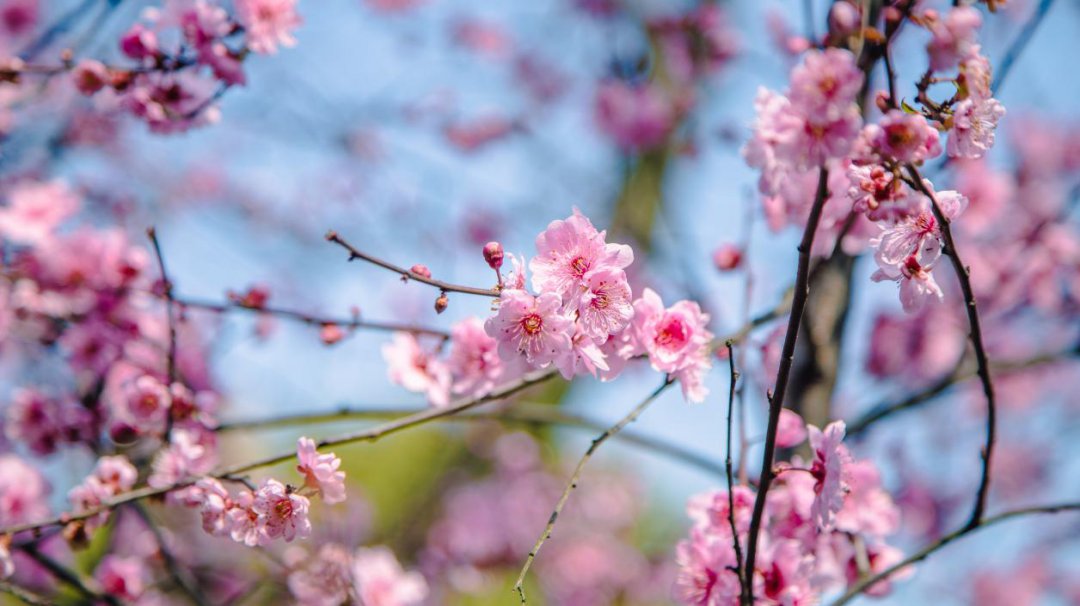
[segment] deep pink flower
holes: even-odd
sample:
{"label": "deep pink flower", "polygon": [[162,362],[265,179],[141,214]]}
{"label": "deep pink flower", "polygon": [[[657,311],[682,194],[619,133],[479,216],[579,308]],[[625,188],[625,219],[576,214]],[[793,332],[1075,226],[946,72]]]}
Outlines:
{"label": "deep pink flower", "polygon": [[732,544],[729,538],[708,534],[696,529],[691,531],[690,538],[679,543],[676,548],[676,562],[678,569],[675,585],[675,599],[681,604],[689,606],[729,606],[738,602],[740,589],[738,578],[729,568],[737,563]]}
{"label": "deep pink flower", "polygon": [[384,345],[382,349],[383,357],[387,364],[388,374],[390,380],[410,391],[425,394],[432,405],[439,407],[449,404],[450,373],[445,363],[436,358],[434,354],[423,349],[413,333],[395,333],[392,342]]}
{"label": "deep pink flower", "polygon": [[112,554],[108,554],[103,558],[94,571],[94,577],[107,595],[124,600],[137,600],[145,591],[150,581],[150,573],[145,559],[137,556],[123,557]]}
{"label": "deep pink flower", "polygon": [[530,260],[529,267],[533,274],[532,284],[534,289],[541,293],[555,293],[567,301],[575,301],[584,291],[588,272],[623,270],[633,262],[633,251],[629,246],[618,244],[607,244],[605,240],[606,233],[598,231],[587,218],[576,209],[568,219],[553,221],[536,239],[537,255]]}
{"label": "deep pink flower", "polygon": [[259,544],[265,544],[279,536],[289,543],[297,538],[305,538],[310,535],[311,525],[308,517],[309,499],[294,493],[282,483],[271,478],[264,481],[255,494],[250,510],[258,516],[257,524],[261,531],[263,537]]}
{"label": "deep pink flower", "polygon": [[159,52],[158,40],[155,32],[141,24],[136,23],[120,38],[120,47],[122,52],[129,57],[136,60],[141,60],[155,57]]}
{"label": "deep pink flower", "polygon": [[346,499],[345,478],[345,472],[338,470],[342,460],[332,453],[320,454],[316,451],[315,441],[302,436],[298,441],[297,454],[299,462],[297,468],[299,472],[305,476],[305,486],[316,490],[327,504],[333,504],[342,502]]}
{"label": "deep pink flower", "polygon": [[811,472],[815,480],[814,488],[815,496],[812,506],[811,513],[818,527],[823,530],[831,529],[834,525],[835,515],[843,508],[845,496],[848,490],[849,467],[852,461],[850,454],[842,443],[846,427],[844,421],[835,421],[827,426],[823,431],[812,425],[807,426],[810,445],[814,452]]}
{"label": "deep pink flower", "polygon": [[244,27],[248,47],[255,52],[263,54],[272,54],[276,52],[279,45],[286,47],[294,46],[297,42],[292,32],[303,23],[296,11],[296,0],[236,0],[237,18]]}
{"label": "deep pink flower", "polygon": [[713,256],[714,266],[721,272],[731,271],[738,268],[742,264],[743,254],[741,249],[738,245],[730,243],[725,243],[720,246],[714,251]]}
{"label": "deep pink flower", "polygon": [[41,243],[52,234],[58,225],[78,211],[81,203],[79,197],[63,182],[56,181],[43,183],[28,181],[24,181],[7,188],[6,205],[0,209],[0,236],[15,243],[31,245]]}
{"label": "deep pink flower", "polygon": [[500,295],[498,313],[485,322],[486,333],[497,341],[499,355],[510,361],[522,355],[528,363],[534,367],[546,366],[571,349],[572,321],[563,314],[561,296],[553,292],[546,292],[536,297],[520,290],[504,290]]}
{"label": "deep pink flower", "polygon": [[888,112],[877,125],[869,126],[869,138],[877,153],[884,157],[900,163],[920,163],[927,159],[935,157],[942,152],[938,132],[921,114],[909,114],[895,109]]}
{"label": "deep pink flower", "polygon": [[995,98],[981,99],[970,97],[955,104],[953,118],[953,127],[950,133],[947,146],[948,155],[952,157],[980,158],[994,145],[997,123],[1006,113],[1004,108]]}
{"label": "deep pink flower", "polygon": [[428,586],[422,575],[416,572],[405,572],[389,548],[382,546],[358,549],[353,556],[352,569],[354,589],[359,603],[365,606],[413,606],[421,603],[428,595]]}
{"label": "deep pink flower", "polygon": [[665,310],[660,296],[650,289],[645,289],[641,298],[634,302],[634,317],[632,321],[632,347],[629,355],[647,354],[654,369],[667,374],[680,381],[684,396],[691,402],[702,402],[708,391],[703,384],[704,375],[712,365],[708,349],[713,335],[707,328],[709,316],[701,311],[697,303],[689,301],[680,301]]}

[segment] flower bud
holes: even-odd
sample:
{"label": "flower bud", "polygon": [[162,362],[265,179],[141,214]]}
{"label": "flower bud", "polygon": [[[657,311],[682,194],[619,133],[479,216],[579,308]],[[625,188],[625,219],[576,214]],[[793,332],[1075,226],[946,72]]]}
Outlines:
{"label": "flower bud", "polygon": [[120,38],[120,48],[123,53],[132,59],[139,60],[156,56],[158,52],[158,43],[156,35],[153,31],[146,28],[140,24],[135,24]]}
{"label": "flower bud", "polygon": [[831,33],[837,36],[847,36],[852,34],[857,31],[861,24],[861,18],[859,9],[855,5],[845,0],[833,3],[829,12],[828,21]]}
{"label": "flower bud", "polygon": [[420,264],[415,264],[410,268],[410,272],[419,276],[430,279],[432,275],[429,269],[426,265]]}
{"label": "flower bud", "polygon": [[449,302],[448,295],[443,291],[436,300],[434,305],[435,311],[439,314],[443,313],[447,309]]}
{"label": "flower bud", "polygon": [[320,333],[320,338],[324,345],[332,345],[340,341],[344,338],[344,333],[338,325],[334,323],[326,323],[321,326]]}
{"label": "flower bud", "polygon": [[98,92],[111,82],[111,77],[106,67],[98,61],[94,60],[81,60],[72,72],[72,79],[77,90],[84,95],[90,96]]}
{"label": "flower bud", "polygon": [[489,266],[497,271],[503,265],[504,253],[502,245],[500,243],[492,241],[487,243],[483,249],[483,255],[485,260]]}
{"label": "flower bud", "polygon": [[713,260],[717,269],[722,272],[734,270],[740,266],[742,261],[742,253],[738,246],[728,243],[718,246],[713,255]]}

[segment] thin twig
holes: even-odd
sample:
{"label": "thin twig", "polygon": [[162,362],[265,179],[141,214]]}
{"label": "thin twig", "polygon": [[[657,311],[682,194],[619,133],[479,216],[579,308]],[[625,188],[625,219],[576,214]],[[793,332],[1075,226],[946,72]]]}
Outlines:
{"label": "thin twig", "polygon": [[178,588],[198,606],[207,606],[211,603],[202,592],[198,584],[181,566],[168,546],[162,532],[141,503],[132,503],[132,508],[141,519],[154,538],[166,569]]}
{"label": "thin twig", "polygon": [[167,376],[170,384],[176,382],[177,378],[176,363],[177,341],[177,334],[173,310],[174,305],[173,286],[168,276],[160,244],[154,227],[150,227],[145,231],[152,243],[156,257],[163,286],[163,293],[166,300],[166,313],[169,336],[167,355]]}
{"label": "thin twig", "polygon": [[672,377],[667,377],[664,382],[625,416],[594,439],[585,453],[579,461],[553,511],[545,528],[527,558],[514,585],[514,589],[518,594],[522,604],[526,603],[524,584],[527,575],[535,559],[543,546],[552,533],[557,520],[572,492],[577,486],[584,468],[596,450],[608,439],[617,434],[625,427],[637,419],[651,403],[655,401],[674,381]]}
{"label": "thin twig", "polygon": [[[559,407],[543,404],[517,402],[505,410],[488,412],[481,411],[462,414],[447,418],[447,422],[495,421],[509,423],[555,425],[590,431],[602,431],[607,425],[593,419],[565,412]],[[323,413],[288,415],[266,419],[220,424],[217,432],[242,431],[293,427],[301,425],[339,422],[347,420],[394,419],[421,412],[416,409],[341,408],[337,410]],[[620,433],[617,438],[631,444],[687,463],[708,473],[720,476],[724,474],[723,466],[678,444],[664,441],[645,435],[627,430]]]}
{"label": "thin twig", "polygon": [[744,583],[744,590],[741,595],[744,606],[753,606],[753,580],[758,538],[764,512],[766,494],[773,477],[773,464],[780,413],[782,409],[789,376],[794,357],[794,351],[804,310],[809,293],[809,273],[810,257],[814,238],[828,194],[828,170],[823,165],[819,171],[819,175],[816,194],[798,250],[799,258],[792,304],[773,395],[769,402],[769,415],[764,452],[757,494],[748,534],[747,555],[744,577],[748,582]]}
{"label": "thin twig", "polygon": [[739,378],[739,374],[736,369],[734,352],[732,342],[728,341],[726,345],[729,363],[730,379],[728,406],[726,424],[726,451],[725,466],[729,506],[728,517],[732,534],[732,541],[736,559],[736,566],[734,570],[740,585],[740,596],[746,592],[743,568],[743,557],[735,517],[734,483],[732,453],[732,416],[736,392],[736,384]]}
{"label": "thin twig", "polygon": [[432,279],[363,252],[357,249],[345,241],[335,231],[329,231],[325,237],[328,241],[339,245],[349,252],[350,260],[359,259],[366,261],[401,275],[406,278],[411,279],[436,287],[443,291],[477,295],[497,298],[501,295],[499,289],[486,289],[454,284]]}
{"label": "thin twig", "polygon": [[1080,502],[1055,505],[1031,507],[1008,511],[982,520],[974,525],[967,524],[959,529],[937,540],[903,560],[876,574],[861,579],[848,589],[846,593],[831,604],[831,606],[843,606],[869,588],[901,570],[911,565],[927,558],[947,545],[963,537],[976,531],[1015,518],[1035,514],[1052,514],[1067,511],[1075,511],[1080,510]]}
{"label": "thin twig", "polygon": [[194,309],[217,313],[226,313],[232,311],[247,312],[257,314],[266,314],[298,321],[313,326],[335,325],[346,329],[366,329],[390,332],[404,332],[434,336],[446,339],[450,336],[448,332],[438,329],[402,323],[359,320],[355,317],[349,318],[322,316],[299,311],[269,306],[249,306],[234,302],[216,302],[184,297],[175,297],[176,304],[183,308]]}
{"label": "thin twig", "polygon": [[964,264],[956,247],[950,226],[950,222],[941,209],[935,196],[925,184],[917,168],[909,164],[907,168],[912,180],[912,185],[930,200],[931,208],[939,226],[944,242],[944,252],[950,259],[962,291],[970,330],[969,336],[974,350],[978,373],[987,402],[986,441],[982,453],[982,469],[979,487],[968,526],[977,525],[982,517],[988,496],[993,449],[995,444],[996,422],[996,402],[988,358],[984,345],[974,291],[970,281],[969,268]]}

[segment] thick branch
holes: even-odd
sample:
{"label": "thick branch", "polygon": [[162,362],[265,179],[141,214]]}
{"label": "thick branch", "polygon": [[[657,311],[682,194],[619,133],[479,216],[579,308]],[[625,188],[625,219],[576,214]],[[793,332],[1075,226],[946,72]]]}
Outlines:
{"label": "thick branch", "polygon": [[501,292],[497,289],[485,289],[448,283],[421,275],[381,259],[360,251],[344,240],[335,231],[329,231],[325,236],[328,241],[339,245],[348,251],[350,260],[359,259],[369,262],[383,268],[399,274],[404,277],[433,286],[445,292],[456,292],[491,297],[499,297]]}
{"label": "thick branch", "polygon": [[1080,502],[1055,505],[1032,507],[1008,511],[982,520],[973,525],[969,524],[937,540],[898,563],[876,574],[863,578],[850,587],[846,593],[831,604],[831,606],[841,606],[847,603],[869,588],[901,570],[911,565],[927,558],[947,545],[961,538],[978,530],[1015,518],[1035,514],[1050,514],[1068,511],[1080,511]]}
{"label": "thick branch", "polygon": [[912,185],[929,198],[933,213],[938,223],[944,242],[944,251],[951,261],[963,294],[970,330],[970,338],[974,351],[978,373],[987,402],[986,440],[982,455],[983,466],[975,503],[968,525],[973,527],[981,520],[988,495],[993,450],[995,441],[996,423],[996,402],[988,358],[983,341],[981,326],[974,293],[969,276],[969,269],[964,264],[956,247],[948,219],[942,211],[934,195],[924,183],[917,169],[911,164],[906,167],[912,179]]}
{"label": "thick branch", "polygon": [[828,193],[828,169],[820,167],[816,194],[798,250],[799,258],[793,300],[774,391],[769,403],[769,417],[758,489],[748,534],[747,555],[744,577],[748,582],[744,583],[742,602],[745,606],[753,606],[753,579],[759,533],[764,513],[765,501],[769,486],[773,478],[773,465],[780,412],[782,408],[803,313],[809,293],[809,274],[810,256],[816,231]]}
{"label": "thick branch", "polygon": [[562,511],[572,492],[577,486],[584,468],[596,450],[608,439],[617,434],[625,427],[637,419],[651,403],[655,401],[674,381],[671,377],[667,377],[663,383],[625,416],[594,439],[585,453],[579,461],[569,481],[555,507],[544,530],[526,560],[514,586],[514,590],[518,593],[522,604],[526,604],[526,598],[524,590],[524,581],[535,559],[546,541],[551,535],[558,518]]}

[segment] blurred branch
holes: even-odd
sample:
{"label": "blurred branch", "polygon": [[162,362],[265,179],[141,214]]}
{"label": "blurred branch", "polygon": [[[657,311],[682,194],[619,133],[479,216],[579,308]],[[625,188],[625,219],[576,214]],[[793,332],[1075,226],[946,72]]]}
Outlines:
{"label": "blurred branch", "polygon": [[1017,60],[1026,48],[1032,37],[1053,4],[1053,0],[1040,0],[1033,14],[1024,25],[1017,37],[999,62],[991,84],[992,93],[996,97]]}
{"label": "blurred branch", "polygon": [[166,570],[179,589],[190,598],[192,602],[198,606],[208,606],[210,603],[202,592],[198,584],[181,566],[168,546],[164,536],[158,526],[150,516],[143,505],[139,503],[133,503],[132,508],[143,522],[155,539]]}
{"label": "blurred branch", "polygon": [[557,520],[570,496],[573,490],[577,488],[582,472],[596,450],[608,439],[617,434],[629,424],[633,422],[669,387],[674,383],[674,379],[668,375],[663,383],[619,421],[596,437],[579,461],[553,511],[545,528],[527,558],[514,585],[514,589],[519,595],[521,604],[526,604],[526,598],[524,588],[524,581],[534,561],[543,546],[552,533]]}
{"label": "blurred branch", "polygon": [[[169,337],[167,355],[167,376],[170,384],[177,382],[176,362],[177,340],[177,334],[173,309],[175,300],[173,296],[173,285],[168,276],[160,244],[154,227],[149,227],[146,233],[151,241],[156,258],[163,286],[163,295],[166,300],[166,313]],[[171,425],[171,415],[169,417]]]}
{"label": "blurred branch", "polygon": [[40,551],[37,545],[32,543],[21,545],[20,549],[28,556],[47,570],[61,582],[70,586],[85,598],[89,599],[91,603],[104,602],[112,606],[120,606],[120,601],[115,597],[93,589],[76,573]]}
{"label": "blurred branch", "polygon": [[967,524],[961,528],[949,534],[944,536],[903,560],[872,576],[864,577],[855,583],[843,596],[832,602],[831,606],[843,606],[877,583],[913,564],[923,560],[952,542],[976,531],[1014,518],[1037,514],[1053,514],[1063,512],[1080,510],[1080,502],[1054,505],[1031,507],[1008,511],[982,520],[973,525]]}

